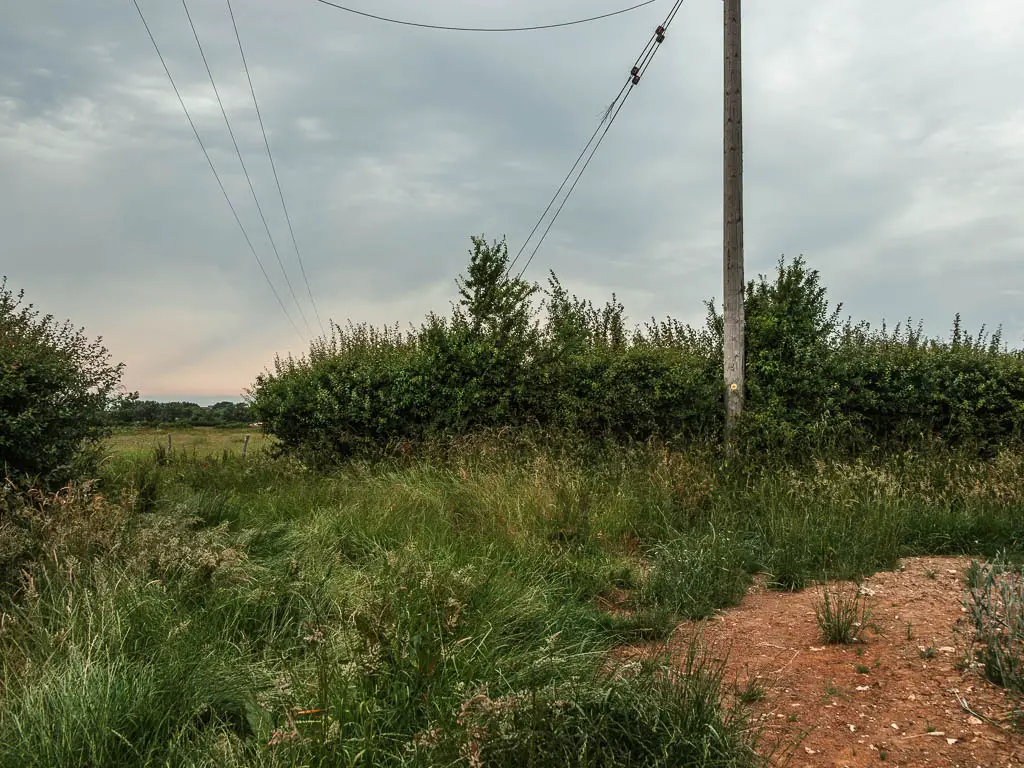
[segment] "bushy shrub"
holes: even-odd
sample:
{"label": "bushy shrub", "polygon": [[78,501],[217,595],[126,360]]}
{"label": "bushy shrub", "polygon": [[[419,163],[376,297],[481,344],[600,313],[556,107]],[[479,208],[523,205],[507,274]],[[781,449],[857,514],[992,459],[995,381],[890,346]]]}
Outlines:
{"label": "bushy shrub", "polygon": [[844,388],[836,391],[834,412],[845,412],[872,440],[903,442],[924,436],[941,438],[945,443],[989,450],[1024,437],[1024,356],[1002,349],[999,334],[987,340],[982,332],[972,338],[961,333],[957,316],[950,341],[925,338],[920,329],[908,326],[872,331],[866,326],[846,327],[832,356],[831,377]]}
{"label": "bushy shrub", "polygon": [[[669,319],[628,329],[623,305],[614,298],[601,308],[570,294],[552,273],[545,289],[509,276],[506,244],[474,238],[466,278],[457,282],[461,297],[449,318],[431,314],[419,328],[333,327],[331,337],[315,343],[304,357],[279,360],[255,382],[253,413],[288,449],[329,461],[356,452],[406,445],[428,437],[464,435],[482,429],[536,429],[589,439],[695,441],[716,437],[723,425],[722,346],[723,319],[710,301],[705,326],[696,328]],[[842,305],[832,308],[818,274],[798,258],[789,263],[780,258],[774,279],[761,275],[746,288],[747,408],[739,433],[744,451],[784,458],[939,442],[988,452],[1024,437],[1024,355],[1006,350],[997,332],[992,338],[964,335],[957,318],[951,340],[928,339],[918,327],[877,328],[838,319]]]}
{"label": "bushy shrub", "polygon": [[89,449],[108,434],[107,408],[116,397],[124,364],[113,364],[100,339],[92,340],[68,321],[62,323],[24,303],[24,294],[10,292],[5,278],[0,284],[0,471],[7,475],[27,477],[46,485],[57,485],[70,478],[89,456]]}
{"label": "bushy shrub", "polygon": [[[749,282],[745,294],[748,404],[741,432],[748,450],[769,451],[777,457],[796,457],[810,453],[857,452],[867,449],[897,449],[934,442],[991,453],[1000,446],[1019,441],[1024,434],[1024,355],[1005,349],[999,331],[988,337],[983,330],[973,337],[963,332],[957,314],[949,341],[926,337],[921,327],[909,324],[874,329],[867,323],[840,322],[841,304],[832,308],[818,274],[799,257],[788,264],[781,258],[773,281],[763,275]],[[722,318],[712,310],[709,325],[721,328]]]}

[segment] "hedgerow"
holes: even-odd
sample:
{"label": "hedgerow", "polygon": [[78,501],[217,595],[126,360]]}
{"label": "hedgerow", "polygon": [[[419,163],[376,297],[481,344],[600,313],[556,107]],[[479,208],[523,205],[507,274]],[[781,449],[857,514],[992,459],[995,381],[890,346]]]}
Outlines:
{"label": "hedgerow", "polygon": [[[624,306],[614,298],[601,308],[568,293],[552,272],[545,288],[509,276],[506,244],[474,237],[468,267],[450,316],[429,315],[419,327],[332,326],[331,336],[317,340],[306,355],[275,360],[252,387],[253,412],[286,449],[328,460],[432,438],[465,435],[481,429],[532,429],[587,439],[625,441],[708,441],[722,430],[722,318],[710,301],[705,325],[696,328],[670,319],[627,329]],[[789,457],[820,451],[858,451],[933,442],[987,451],[1020,439],[1024,425],[1024,356],[1003,344],[1000,334],[971,336],[962,332],[958,315],[949,341],[930,338],[909,324],[891,329],[840,321],[841,305],[832,307],[818,274],[801,259],[780,259],[774,279],[761,274],[746,289],[747,412],[739,434],[744,448]]]}

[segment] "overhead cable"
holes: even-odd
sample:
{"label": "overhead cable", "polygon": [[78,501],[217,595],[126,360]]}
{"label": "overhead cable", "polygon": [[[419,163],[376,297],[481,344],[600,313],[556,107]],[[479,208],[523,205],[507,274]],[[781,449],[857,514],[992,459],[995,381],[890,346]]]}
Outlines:
{"label": "overhead cable", "polygon": [[302,339],[302,334],[282,300],[268,274],[241,220],[192,118],[189,112],[147,21],[137,0],[132,0],[178,100],[220,189],[243,236],[271,291],[295,332]]}
{"label": "overhead cable", "polygon": [[646,72],[665,37],[667,31],[682,5],[683,0],[676,0],[664,22],[658,26],[631,69],[627,81],[605,111],[601,120],[583,150],[562,182],[506,271],[507,276],[518,261],[574,174],[575,178],[559,204],[525,263],[518,273],[517,278],[521,278],[547,236],[565,205],[629,97]]}
{"label": "overhead cable", "polygon": [[254,105],[261,129],[265,145],[292,242],[311,304],[322,333],[326,336],[326,331],[313,295],[301,255],[277,170],[262,117],[237,24],[231,3],[231,0],[227,0],[227,5],[231,19]]}
{"label": "overhead cable", "polygon": [[311,328],[298,300],[266,218],[255,191],[250,174],[244,160],[217,86],[210,66],[187,5],[186,0],[181,1],[186,14],[222,115],[260,217],[291,296],[309,333],[313,334]]}
{"label": "overhead cable", "polygon": [[631,12],[652,4],[660,0],[649,0],[618,10],[598,15],[565,22],[516,27],[474,27],[445,25],[422,23],[374,14],[362,11],[327,0],[315,0],[320,4],[363,17],[383,22],[399,25],[434,30],[465,32],[492,33],[527,32],[561,28],[585,24]]}

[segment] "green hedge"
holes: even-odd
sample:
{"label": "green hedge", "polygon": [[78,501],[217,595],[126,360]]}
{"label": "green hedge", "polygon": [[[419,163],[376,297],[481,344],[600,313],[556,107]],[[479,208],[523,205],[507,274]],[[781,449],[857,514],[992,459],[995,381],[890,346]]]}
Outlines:
{"label": "green hedge", "polygon": [[[623,306],[614,299],[600,309],[567,293],[552,273],[545,290],[505,276],[509,258],[504,245],[474,238],[466,279],[458,282],[461,299],[449,317],[430,316],[420,327],[403,332],[360,325],[334,326],[331,337],[317,341],[306,356],[277,360],[252,388],[254,416],[290,450],[312,452],[325,460],[439,436],[461,436],[481,429],[530,428],[571,434],[587,439],[695,441],[717,437],[722,427],[722,319],[709,302],[706,325],[697,329],[669,320],[626,331]],[[780,259],[776,276],[751,281],[746,290],[748,406],[741,433],[746,448],[789,456],[824,450],[858,451],[876,447],[903,447],[923,440],[987,450],[1019,440],[1024,432],[1024,356],[1006,349],[999,336],[964,336],[957,320],[950,340],[927,339],[918,328],[877,329],[838,320],[841,307],[831,308],[817,273],[798,258],[789,264]]]}

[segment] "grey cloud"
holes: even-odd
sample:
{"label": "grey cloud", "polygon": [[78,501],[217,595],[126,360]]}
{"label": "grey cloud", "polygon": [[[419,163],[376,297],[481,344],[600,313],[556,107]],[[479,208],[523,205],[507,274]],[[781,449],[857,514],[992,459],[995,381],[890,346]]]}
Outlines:
{"label": "grey cloud", "polygon": [[[957,309],[970,327],[1004,324],[1011,344],[1024,338],[1020,257],[1024,226],[1017,214],[1024,176],[1024,114],[1007,95],[1024,91],[1024,8],[1008,0],[818,3],[778,0],[745,8],[745,87],[748,273],[771,270],[780,253],[804,254],[851,313],[873,321],[923,317],[930,332],[943,333]],[[587,139],[667,4],[591,26],[527,35],[448,34],[388,27],[307,1],[233,3],[307,269],[323,316],[380,322],[417,322],[428,309],[446,310],[472,233],[507,234],[514,253]],[[228,212],[130,3],[66,1],[15,5],[0,12],[0,207],[5,272],[43,307],[85,324],[129,363],[129,385],[149,392],[239,392],[278,350],[299,348]],[[541,281],[552,267],[570,289],[602,301],[615,291],[636,320],[669,314],[699,323],[705,297],[720,296],[721,164],[721,3],[688,1],[644,80],[634,93],[527,274]],[[142,6],[281,298],[290,300],[236,161],[180,5],[149,0]],[[190,6],[263,205],[300,300],[304,295],[224,4],[191,2]],[[427,21],[507,25],[592,13],[594,2],[487,4],[456,0],[425,6],[412,0],[388,0],[372,10]]]}

